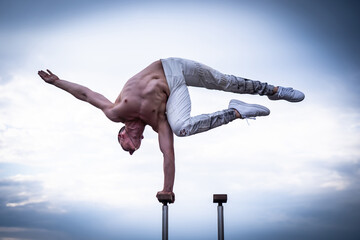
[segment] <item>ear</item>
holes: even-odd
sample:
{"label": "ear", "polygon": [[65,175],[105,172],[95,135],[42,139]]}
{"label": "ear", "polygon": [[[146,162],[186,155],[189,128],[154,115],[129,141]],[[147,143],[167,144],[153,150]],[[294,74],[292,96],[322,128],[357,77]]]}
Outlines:
{"label": "ear", "polygon": [[125,132],[126,131],[123,131],[119,133],[120,138],[124,138]]}

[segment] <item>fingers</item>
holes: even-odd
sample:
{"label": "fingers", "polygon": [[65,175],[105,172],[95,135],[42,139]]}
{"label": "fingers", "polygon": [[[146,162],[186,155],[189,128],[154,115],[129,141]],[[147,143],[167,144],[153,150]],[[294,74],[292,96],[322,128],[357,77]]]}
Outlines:
{"label": "fingers", "polygon": [[44,76],[50,75],[54,75],[51,71],[47,69],[47,72],[46,72],[42,70],[38,71],[38,73],[41,77],[41,75]]}
{"label": "fingers", "polygon": [[41,77],[49,75],[47,73],[41,70],[42,71],[38,71],[38,75],[42,76]]}
{"label": "fingers", "polygon": [[47,68],[47,72],[43,71],[42,70],[38,71],[38,75],[46,82],[50,84],[52,84],[56,81],[60,79],[49,70]]}

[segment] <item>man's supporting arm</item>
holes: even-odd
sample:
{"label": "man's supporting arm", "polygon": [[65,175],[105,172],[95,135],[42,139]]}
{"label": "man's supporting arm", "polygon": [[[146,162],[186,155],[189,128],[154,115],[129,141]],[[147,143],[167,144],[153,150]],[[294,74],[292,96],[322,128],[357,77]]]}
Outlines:
{"label": "man's supporting arm", "polygon": [[174,154],[173,137],[173,133],[169,124],[166,119],[160,123],[159,126],[158,132],[159,142],[160,149],[163,154],[164,160],[163,164],[164,172],[164,187],[162,191],[164,193],[172,193],[173,189],[175,174],[175,158]]}

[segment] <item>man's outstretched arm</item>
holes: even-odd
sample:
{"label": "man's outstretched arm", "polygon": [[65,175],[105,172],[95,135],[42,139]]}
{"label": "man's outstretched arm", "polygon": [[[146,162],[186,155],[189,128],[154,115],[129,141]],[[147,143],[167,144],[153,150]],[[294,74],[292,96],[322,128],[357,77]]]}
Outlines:
{"label": "man's outstretched arm", "polygon": [[59,79],[58,77],[49,70],[47,72],[43,71],[38,72],[39,76],[46,82],[66,91],[73,95],[75,97],[83,101],[87,102],[96,107],[102,110],[105,114],[111,121],[111,110],[114,104],[102,95],[93,91],[88,88],[78,84]]}
{"label": "man's outstretched arm", "polygon": [[169,124],[166,119],[164,121],[159,124],[158,135],[159,139],[159,143],[160,149],[163,154],[164,160],[163,164],[164,172],[164,189],[157,194],[172,194],[174,197],[173,189],[175,174],[175,161],[173,141],[173,133]]}

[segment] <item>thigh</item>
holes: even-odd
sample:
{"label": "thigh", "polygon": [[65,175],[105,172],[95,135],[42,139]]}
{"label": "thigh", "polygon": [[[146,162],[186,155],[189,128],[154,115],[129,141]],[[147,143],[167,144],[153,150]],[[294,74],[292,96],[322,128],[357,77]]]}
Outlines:
{"label": "thigh", "polygon": [[204,64],[195,61],[189,60],[184,60],[183,65],[182,63],[183,68],[183,72],[187,86],[201,87],[209,89],[223,90],[226,91],[230,87],[232,87],[232,85],[237,86],[237,82],[230,78],[226,75]]}
{"label": "thigh", "polygon": [[166,109],[167,118],[170,125],[173,131],[174,132],[178,131],[184,123],[190,118],[191,108],[191,102],[189,93],[186,85],[184,79],[177,79],[177,83],[175,87],[171,90],[170,95],[167,102]]}
{"label": "thigh", "polygon": [[234,75],[224,74],[204,64],[189,60],[183,60],[182,66],[183,70],[182,71],[184,75],[185,81],[188,86],[203,87],[203,88],[219,90],[236,93],[258,94],[261,95],[272,95],[274,86],[270,85],[265,82],[256,81],[235,76]]}

